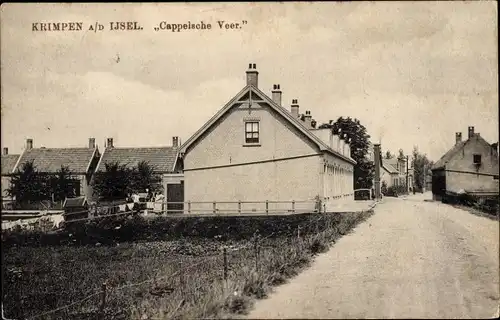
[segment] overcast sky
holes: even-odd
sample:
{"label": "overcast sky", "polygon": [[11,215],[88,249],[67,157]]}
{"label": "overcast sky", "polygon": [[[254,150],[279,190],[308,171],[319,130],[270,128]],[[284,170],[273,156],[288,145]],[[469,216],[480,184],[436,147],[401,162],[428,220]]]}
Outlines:
{"label": "overcast sky", "polygon": [[[90,137],[95,137],[101,149],[106,137],[113,137],[117,146],[147,146],[170,145],[175,134],[184,142],[245,85],[245,72],[249,62],[258,64],[260,89],[269,94],[274,82],[282,85],[284,103],[288,106],[293,98],[298,98],[301,113],[308,109],[319,124],[345,115],[357,118],[366,126],[373,142],[381,141],[383,150],[410,152],[415,144],[435,161],[454,144],[455,132],[460,131],[467,137],[467,127],[472,124],[490,144],[498,140],[497,4],[492,1],[474,2],[341,2],[309,3],[119,4],[3,4],[1,9],[1,143],[12,153],[21,153],[27,138],[34,138],[34,146],[57,147],[86,146]],[[63,22],[82,21],[86,29],[96,21],[108,27],[109,21],[138,21],[145,29],[141,31],[32,32],[32,22]],[[163,20],[169,23],[202,22],[213,24],[211,30],[177,32],[152,30]],[[242,29],[229,31],[217,29],[217,20],[248,22]]]}

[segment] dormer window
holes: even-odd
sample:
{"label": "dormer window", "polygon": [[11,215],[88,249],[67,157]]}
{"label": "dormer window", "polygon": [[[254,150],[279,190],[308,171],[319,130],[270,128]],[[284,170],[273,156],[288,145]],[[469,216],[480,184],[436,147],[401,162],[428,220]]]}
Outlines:
{"label": "dormer window", "polygon": [[481,154],[474,154],[473,157],[473,163],[476,164],[481,164]]}

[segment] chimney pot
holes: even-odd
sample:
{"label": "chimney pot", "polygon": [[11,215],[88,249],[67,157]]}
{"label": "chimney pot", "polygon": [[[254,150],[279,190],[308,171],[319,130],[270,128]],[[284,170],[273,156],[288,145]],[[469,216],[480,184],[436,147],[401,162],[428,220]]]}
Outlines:
{"label": "chimney pot", "polygon": [[311,128],[312,128],[311,124],[312,120],[312,115],[311,117],[310,111],[306,111],[304,119],[305,124],[306,128],[310,129]]}
{"label": "chimney pot", "polygon": [[176,136],[175,135],[172,139],[172,143],[173,147],[178,147],[178,137]]}
{"label": "chimney pot", "polygon": [[298,100],[296,99],[292,99],[291,109],[291,113],[294,118],[299,118],[299,109]]}
{"label": "chimney pot", "polygon": [[5,147],[3,149],[3,155],[8,155],[8,149],[9,148]]}
{"label": "chimney pot", "polygon": [[469,139],[473,137],[474,135],[474,126],[469,126],[468,129],[468,137]]}
{"label": "chimney pot", "polygon": [[247,86],[248,85],[252,85],[256,87],[258,87],[258,72],[256,69],[256,64],[251,64],[250,62],[249,66],[249,70],[246,71]]}
{"label": "chimney pot", "polygon": [[111,148],[115,147],[113,145],[113,138],[107,138],[107,148]]}
{"label": "chimney pot", "polygon": [[279,84],[275,84],[273,87],[272,95],[272,99],[277,105],[281,106],[282,104],[282,93],[280,89],[280,85]]}
{"label": "chimney pot", "polygon": [[26,148],[27,150],[31,150],[33,147],[33,139],[27,139],[26,144]]}
{"label": "chimney pot", "polygon": [[456,132],[456,144],[460,143],[462,140],[462,133],[460,132]]}
{"label": "chimney pot", "polygon": [[89,148],[91,149],[95,149],[95,138],[89,138]]}

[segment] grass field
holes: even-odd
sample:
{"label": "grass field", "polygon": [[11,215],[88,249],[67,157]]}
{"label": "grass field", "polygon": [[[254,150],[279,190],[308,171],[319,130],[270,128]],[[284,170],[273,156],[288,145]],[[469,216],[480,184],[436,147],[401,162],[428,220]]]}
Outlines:
{"label": "grass field", "polygon": [[[179,239],[117,242],[105,245],[97,243],[84,245],[59,245],[43,246],[10,244],[2,247],[2,290],[4,309],[6,318],[41,319],[95,319],[104,304],[102,319],[143,319],[228,318],[247,312],[255,300],[266,296],[273,286],[281,284],[296,274],[309,263],[314,255],[326,250],[330,244],[373,213],[362,213],[312,215],[302,221],[298,228],[276,233],[262,234],[257,238],[235,239],[225,236],[223,240],[219,238],[185,237]],[[106,283],[105,303],[103,304],[102,288]],[[225,260],[222,247],[227,247]]]}

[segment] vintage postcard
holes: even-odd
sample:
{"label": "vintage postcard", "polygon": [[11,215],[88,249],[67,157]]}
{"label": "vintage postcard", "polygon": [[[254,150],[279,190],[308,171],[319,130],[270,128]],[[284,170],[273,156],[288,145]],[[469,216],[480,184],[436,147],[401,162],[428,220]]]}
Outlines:
{"label": "vintage postcard", "polygon": [[487,318],[499,316],[499,199],[498,10],[496,1],[290,2],[203,3],[3,3],[0,10],[1,58],[2,319],[240,319]]}

